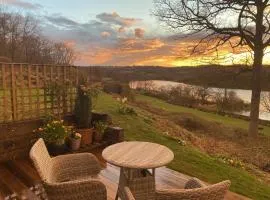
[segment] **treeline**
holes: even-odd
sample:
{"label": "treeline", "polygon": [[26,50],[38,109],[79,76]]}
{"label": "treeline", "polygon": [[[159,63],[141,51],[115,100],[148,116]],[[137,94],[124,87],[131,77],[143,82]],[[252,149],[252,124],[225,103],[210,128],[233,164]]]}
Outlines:
{"label": "treeline", "polygon": [[[171,81],[180,82],[193,85],[198,85],[210,87],[226,88],[239,89],[252,89],[252,69],[246,66],[242,65],[227,66],[213,65],[208,66],[190,67],[161,67],[149,66],[117,67],[101,67],[104,76],[118,81],[124,82],[150,80],[164,80]],[[262,77],[262,86],[263,90],[270,90],[270,67],[266,66],[263,70]]]}
{"label": "treeline", "polygon": [[69,65],[73,63],[75,59],[75,54],[72,48],[61,42],[54,42],[49,40],[41,34],[41,27],[35,17],[28,15],[23,15],[20,13],[15,12],[11,12],[0,6],[0,62],[15,62],[20,63],[43,64],[58,64]]}

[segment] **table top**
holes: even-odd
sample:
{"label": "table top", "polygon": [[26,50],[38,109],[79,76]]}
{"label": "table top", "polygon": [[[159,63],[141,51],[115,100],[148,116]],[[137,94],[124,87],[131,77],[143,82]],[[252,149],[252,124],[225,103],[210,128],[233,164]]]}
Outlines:
{"label": "table top", "polygon": [[142,169],[151,169],[161,167],[166,165],[172,161],[174,157],[173,152],[168,148],[164,146],[155,143],[143,142],[123,142],[121,143],[115,144],[105,148],[102,154],[103,157],[107,162],[116,166],[129,168]]}

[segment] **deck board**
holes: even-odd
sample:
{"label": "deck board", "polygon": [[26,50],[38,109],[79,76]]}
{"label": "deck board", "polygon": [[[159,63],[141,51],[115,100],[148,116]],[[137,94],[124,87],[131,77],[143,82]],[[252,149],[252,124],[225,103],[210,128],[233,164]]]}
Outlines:
{"label": "deck board", "polygon": [[[31,191],[35,191],[34,187],[41,184],[41,181],[37,173],[29,160],[18,160],[14,161],[11,161],[4,164],[0,164],[0,200],[5,196],[17,194],[23,199],[40,199],[37,197],[41,194],[36,192],[36,194]],[[101,156],[101,151],[94,151],[95,155],[98,157],[103,168],[98,178],[106,185],[107,191],[108,200],[114,200],[116,194],[118,183],[119,176],[120,172],[119,168],[106,163]],[[157,189],[164,188],[183,188],[186,182],[190,177],[165,167],[163,167],[156,170],[156,183]],[[228,200],[245,200],[248,199],[241,196],[231,192],[228,192],[225,199]]]}
{"label": "deck board", "polygon": [[1,200],[6,198],[7,197],[11,196],[11,197],[16,195],[14,194],[13,193],[2,180],[1,178],[0,180],[0,198]]}

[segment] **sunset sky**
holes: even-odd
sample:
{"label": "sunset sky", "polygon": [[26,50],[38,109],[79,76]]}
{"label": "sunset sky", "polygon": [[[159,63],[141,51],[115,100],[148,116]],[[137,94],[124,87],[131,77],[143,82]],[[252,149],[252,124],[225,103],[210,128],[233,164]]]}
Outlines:
{"label": "sunset sky", "polygon": [[[174,32],[159,24],[155,17],[150,14],[153,9],[153,0],[0,0],[1,4],[5,5],[10,9],[17,10],[26,13],[31,13],[39,18],[42,29],[42,34],[51,39],[57,41],[62,41],[74,48],[77,53],[76,65],[113,65],[117,66],[136,65],[180,66],[205,64],[214,53],[204,53],[196,55],[191,55],[192,46],[196,43],[196,38],[176,39],[182,32]],[[226,46],[220,49],[219,55],[223,58],[219,60],[210,59],[214,62],[222,64],[233,64],[246,59],[246,55],[244,50],[238,50],[235,54]]]}

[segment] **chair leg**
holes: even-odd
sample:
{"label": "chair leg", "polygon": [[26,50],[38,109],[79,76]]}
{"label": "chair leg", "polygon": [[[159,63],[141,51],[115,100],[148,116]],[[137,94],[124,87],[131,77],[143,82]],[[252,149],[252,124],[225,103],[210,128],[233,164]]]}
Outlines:
{"label": "chair leg", "polygon": [[115,198],[115,200],[118,200],[118,190]]}

